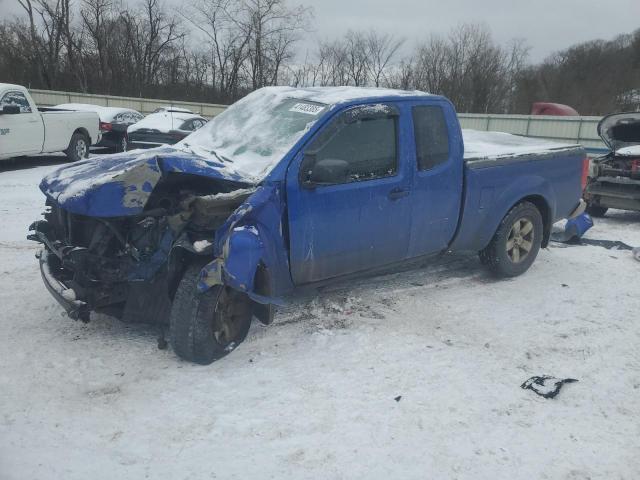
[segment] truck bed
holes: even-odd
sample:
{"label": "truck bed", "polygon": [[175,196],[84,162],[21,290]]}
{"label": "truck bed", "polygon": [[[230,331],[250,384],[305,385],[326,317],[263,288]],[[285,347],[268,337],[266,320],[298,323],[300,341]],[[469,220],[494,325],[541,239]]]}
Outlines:
{"label": "truck bed", "polygon": [[488,244],[499,223],[511,207],[521,200],[523,191],[531,192],[533,201],[551,200],[546,206],[540,205],[547,228],[555,221],[565,218],[577,207],[577,200],[581,195],[580,174],[586,153],[580,145],[568,145],[503,133],[462,130],[465,144],[464,202],[459,232],[452,246],[452,250],[465,251],[478,251]]}
{"label": "truck bed", "polygon": [[546,158],[550,156],[554,156],[571,154],[582,150],[582,146],[552,142],[547,140],[522,136],[499,132],[462,129],[465,150],[464,155],[465,162],[469,168],[500,165],[517,161],[527,161]]}

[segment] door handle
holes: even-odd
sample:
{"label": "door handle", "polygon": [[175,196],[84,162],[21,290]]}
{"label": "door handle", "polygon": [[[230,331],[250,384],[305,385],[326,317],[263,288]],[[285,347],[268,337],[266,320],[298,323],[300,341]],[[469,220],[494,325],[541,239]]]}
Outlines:
{"label": "door handle", "polygon": [[388,197],[391,200],[396,200],[405,197],[409,195],[409,189],[403,188],[395,188],[389,192]]}

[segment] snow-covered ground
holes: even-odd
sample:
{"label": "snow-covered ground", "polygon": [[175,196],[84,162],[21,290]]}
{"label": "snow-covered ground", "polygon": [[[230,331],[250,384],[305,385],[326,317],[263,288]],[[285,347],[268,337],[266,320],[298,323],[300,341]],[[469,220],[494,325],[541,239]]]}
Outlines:
{"label": "snow-covered ground", "polygon": [[[640,263],[627,251],[591,246],[557,247],[545,249],[527,275],[508,281],[494,281],[486,275],[475,258],[451,258],[417,269],[333,287],[286,308],[269,328],[254,324],[247,341],[228,357],[208,367],[191,365],[156,347],[156,330],[141,325],[125,325],[107,316],[97,316],[87,325],[68,319],[42,285],[34,255],[38,247],[25,239],[28,224],[39,217],[43,202],[36,183],[54,167],[43,162],[0,173],[0,476],[3,480],[152,478],[181,479],[419,478],[424,479],[638,479],[640,463]],[[640,214],[613,211],[587,234],[587,238],[616,240],[640,246]],[[564,387],[556,399],[547,400],[519,387],[530,376],[543,374],[580,379]]]}

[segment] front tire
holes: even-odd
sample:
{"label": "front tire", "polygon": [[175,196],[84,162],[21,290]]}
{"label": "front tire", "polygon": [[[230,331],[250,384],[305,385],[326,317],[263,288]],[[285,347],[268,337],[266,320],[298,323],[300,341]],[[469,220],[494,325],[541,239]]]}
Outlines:
{"label": "front tire", "polygon": [[192,264],[185,272],[176,290],[170,315],[170,343],[175,353],[183,359],[206,366],[233,351],[247,336],[251,322],[252,312],[250,300],[246,295],[225,286],[218,285],[203,293],[198,292],[197,285],[202,265]]}
{"label": "front tire", "polygon": [[543,234],[543,224],[542,217],[537,207],[529,202],[522,202],[513,207],[507,214],[502,221],[488,246],[479,253],[482,263],[487,266],[492,273],[500,277],[514,277],[520,275],[529,269],[537,256],[541,246]]}
{"label": "front tire", "polygon": [[71,138],[70,143],[68,147],[65,152],[70,161],[74,162],[79,161],[89,156],[89,152],[90,140],[85,134],[81,133],[74,133]]}

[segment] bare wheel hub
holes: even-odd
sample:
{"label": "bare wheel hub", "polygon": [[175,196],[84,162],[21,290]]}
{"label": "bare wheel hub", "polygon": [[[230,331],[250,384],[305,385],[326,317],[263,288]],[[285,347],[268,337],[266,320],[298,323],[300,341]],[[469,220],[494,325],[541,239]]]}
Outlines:
{"label": "bare wheel hub", "polygon": [[508,258],[514,263],[519,263],[526,259],[532,250],[535,232],[534,231],[533,223],[529,220],[525,218],[520,218],[514,222],[508,236],[506,247]]}

